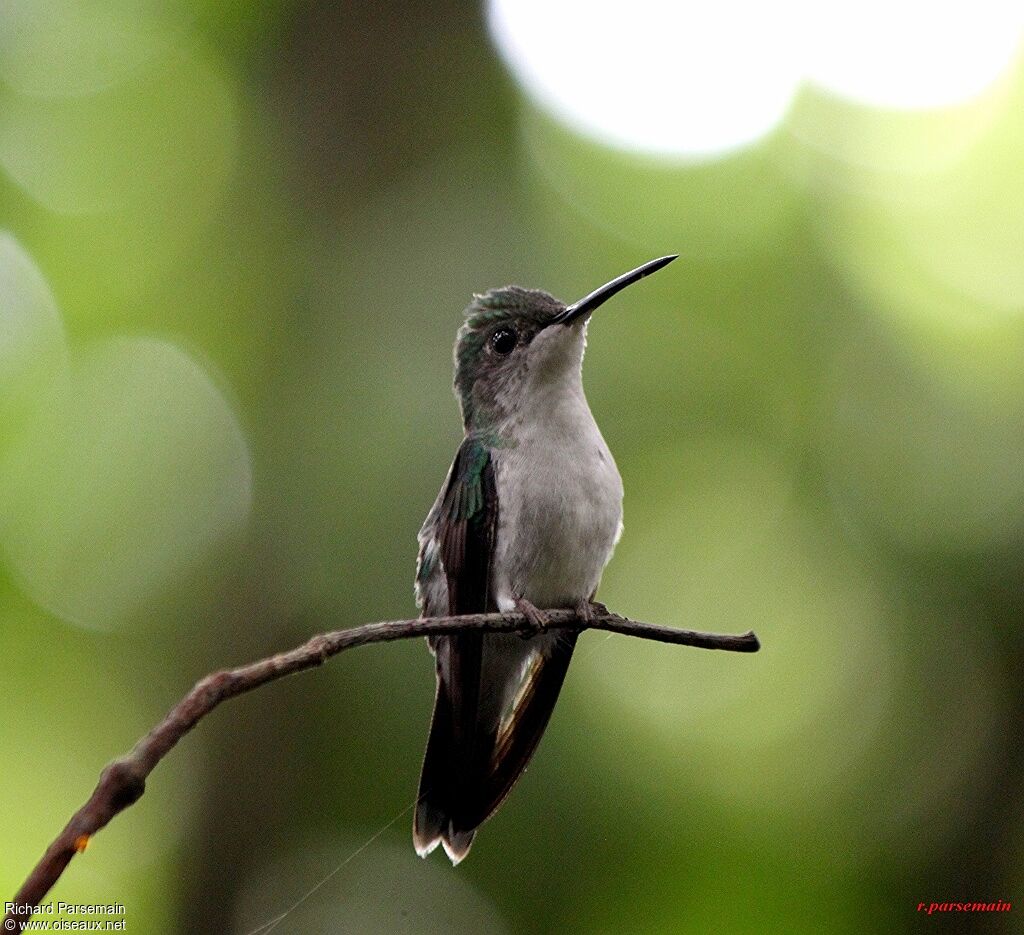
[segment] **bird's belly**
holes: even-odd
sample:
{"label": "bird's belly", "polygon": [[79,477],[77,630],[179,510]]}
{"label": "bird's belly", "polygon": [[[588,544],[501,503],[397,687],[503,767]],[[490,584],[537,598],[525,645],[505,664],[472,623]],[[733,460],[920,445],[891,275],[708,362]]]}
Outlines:
{"label": "bird's belly", "polygon": [[571,606],[593,594],[619,535],[621,524],[622,484],[611,456],[601,440],[583,447],[562,445],[546,446],[539,451],[526,446],[502,452],[497,464],[499,514],[493,578],[498,607],[512,610],[515,597],[524,597],[540,608]]}

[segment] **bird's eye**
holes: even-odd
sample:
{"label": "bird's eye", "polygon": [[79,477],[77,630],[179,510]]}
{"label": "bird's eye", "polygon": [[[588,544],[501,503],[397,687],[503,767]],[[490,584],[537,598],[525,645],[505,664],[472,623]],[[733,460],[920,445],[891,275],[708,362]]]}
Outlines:
{"label": "bird's eye", "polygon": [[507,355],[515,348],[517,341],[517,334],[512,328],[500,328],[491,335],[490,342],[492,349],[497,353],[501,355]]}

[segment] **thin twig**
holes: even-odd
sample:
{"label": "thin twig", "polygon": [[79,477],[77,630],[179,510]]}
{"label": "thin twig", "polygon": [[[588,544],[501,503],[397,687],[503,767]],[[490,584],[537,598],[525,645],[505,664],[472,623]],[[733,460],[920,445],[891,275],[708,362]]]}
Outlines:
{"label": "thin twig", "polygon": [[[143,795],[147,778],[156,766],[195,725],[221,703],[290,674],[316,667],[344,650],[368,644],[472,630],[492,632],[536,632],[536,626],[519,613],[492,613],[371,623],[359,627],[317,635],[298,647],[238,668],[216,672],[203,678],[131,751],[106,765],[89,800],[76,812],[45,853],[12,900],[16,908],[5,916],[2,932],[19,931],[59,878],[74,856],[84,850],[90,838]],[[636,622],[608,611],[603,605],[593,604],[593,619],[583,620],[575,610],[546,610],[552,628],[577,630],[596,629],[673,644],[741,652],[755,652],[761,647],[753,631],[740,635],[718,635]]]}

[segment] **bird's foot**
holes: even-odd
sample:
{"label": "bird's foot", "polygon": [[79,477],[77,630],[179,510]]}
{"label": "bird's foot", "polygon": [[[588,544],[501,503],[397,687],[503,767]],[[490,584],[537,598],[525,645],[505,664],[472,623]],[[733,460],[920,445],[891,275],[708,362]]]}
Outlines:
{"label": "bird's foot", "polygon": [[578,617],[581,622],[588,626],[592,624],[595,618],[595,608],[589,600],[584,599],[577,604],[575,610]]}
{"label": "bird's foot", "polygon": [[515,598],[515,604],[518,610],[526,619],[533,629],[521,631],[521,635],[524,639],[533,637],[547,631],[551,624],[550,618],[533,604],[524,598]]}

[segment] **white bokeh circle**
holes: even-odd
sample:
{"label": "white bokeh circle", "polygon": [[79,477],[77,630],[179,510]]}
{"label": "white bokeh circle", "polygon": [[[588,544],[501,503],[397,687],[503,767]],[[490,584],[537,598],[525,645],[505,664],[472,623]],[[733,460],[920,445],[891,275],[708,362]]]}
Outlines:
{"label": "white bokeh circle", "polygon": [[791,31],[771,28],[777,16],[775,9],[738,2],[685,4],[655,0],[636,0],[629,4],[592,4],[582,0],[492,0],[489,6],[490,29],[501,54],[530,95],[570,125],[600,139],[627,148],[668,155],[713,155],[756,141],[778,123],[788,107],[799,82],[800,70],[795,66]]}
{"label": "white bokeh circle", "polygon": [[57,388],[0,461],[0,483],[6,493],[0,506],[0,549],[27,594],[58,618],[87,627],[106,628],[121,623],[209,554],[211,547],[248,518],[252,493],[252,466],[246,438],[224,395],[199,365],[173,344],[152,338],[116,338],[96,343],[73,355],[67,384]]}
{"label": "white bokeh circle", "polygon": [[923,0],[869,0],[821,5],[799,0],[767,5],[745,0],[685,5],[674,0],[634,0],[629,4],[593,4],[580,0],[489,0],[488,21],[496,47],[529,96],[568,125],[595,138],[624,149],[689,158],[710,158],[756,142],[782,121],[803,81],[872,108],[929,109],[955,106],[978,97],[1012,67],[1024,27],[1024,6],[1004,0],[931,5]]}

